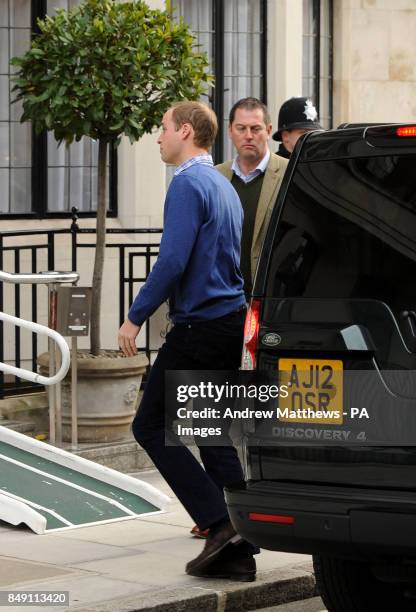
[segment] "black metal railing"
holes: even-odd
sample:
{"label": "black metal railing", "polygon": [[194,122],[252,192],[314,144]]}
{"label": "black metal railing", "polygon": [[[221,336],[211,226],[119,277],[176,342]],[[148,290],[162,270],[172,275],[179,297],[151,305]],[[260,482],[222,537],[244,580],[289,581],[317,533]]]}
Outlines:
{"label": "black metal railing", "polygon": [[[87,235],[95,236],[96,228],[81,228],[78,224],[76,209],[72,209],[73,214],[71,228],[51,230],[15,230],[0,233],[0,269],[3,270],[7,259],[7,272],[16,272],[29,271],[33,273],[45,271],[45,262],[48,270],[55,270],[57,236],[65,236],[69,238],[67,246],[71,251],[71,271],[77,271],[80,248],[95,250],[95,240],[85,241],[79,239]],[[129,305],[137,292],[139,285],[144,283],[159,252],[161,229],[149,228],[137,229],[117,229],[111,228],[106,230],[108,240],[105,250],[113,250],[117,253],[119,274],[118,291],[118,321],[120,326],[125,319]],[[3,283],[0,283],[0,310],[18,317],[22,317],[22,290],[20,285],[14,285],[14,304],[9,300],[5,304],[5,294]],[[0,371],[0,398],[35,389],[35,385],[16,379],[4,379],[4,375]],[[22,356],[22,341],[20,327],[14,329],[14,364],[21,368]],[[133,235],[155,235],[155,239],[150,242],[128,242],[121,240],[109,241],[116,235]],[[36,285],[32,285],[30,311],[25,317],[37,322],[38,314],[38,294]],[[30,353],[25,361],[31,361],[33,372],[37,369],[36,360],[38,353],[38,340],[36,334],[32,334]],[[145,338],[144,345],[138,349],[145,351],[150,359],[152,351],[150,344],[150,324],[145,326]],[[7,354],[3,329],[3,324],[0,323],[0,361],[4,362]],[[136,275],[134,263],[137,259],[144,260],[144,275]],[[8,269],[12,264],[15,269]],[[25,256],[25,264],[21,262]]]}

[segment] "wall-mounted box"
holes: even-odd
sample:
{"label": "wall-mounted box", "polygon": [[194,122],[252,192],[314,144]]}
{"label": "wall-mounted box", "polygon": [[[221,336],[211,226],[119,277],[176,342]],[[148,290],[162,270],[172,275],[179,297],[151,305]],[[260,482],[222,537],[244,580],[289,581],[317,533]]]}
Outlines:
{"label": "wall-mounted box", "polygon": [[57,288],[57,321],[56,330],[64,336],[87,336],[89,332],[89,328],[91,304],[91,287],[61,286]]}

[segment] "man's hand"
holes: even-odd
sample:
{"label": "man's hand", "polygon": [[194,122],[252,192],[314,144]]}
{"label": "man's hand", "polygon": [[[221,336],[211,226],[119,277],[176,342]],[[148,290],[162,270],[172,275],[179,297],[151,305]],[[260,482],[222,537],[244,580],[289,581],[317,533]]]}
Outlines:
{"label": "man's hand", "polygon": [[136,347],[135,340],[140,331],[141,328],[133,323],[127,318],[120,328],[118,334],[118,342],[120,349],[126,357],[130,357],[136,355],[138,352]]}

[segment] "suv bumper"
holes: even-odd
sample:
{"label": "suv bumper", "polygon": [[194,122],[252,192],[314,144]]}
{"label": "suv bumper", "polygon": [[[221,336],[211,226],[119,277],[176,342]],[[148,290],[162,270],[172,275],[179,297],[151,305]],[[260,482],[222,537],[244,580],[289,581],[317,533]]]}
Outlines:
{"label": "suv bumper", "polygon": [[[231,519],[237,531],[250,542],[266,549],[312,554],[333,554],[361,559],[383,555],[394,556],[401,555],[416,557],[416,493],[381,490],[366,490],[340,487],[270,482],[248,483],[246,490],[226,489],[226,498]],[[251,513],[289,517],[286,523],[259,521],[249,517]]]}

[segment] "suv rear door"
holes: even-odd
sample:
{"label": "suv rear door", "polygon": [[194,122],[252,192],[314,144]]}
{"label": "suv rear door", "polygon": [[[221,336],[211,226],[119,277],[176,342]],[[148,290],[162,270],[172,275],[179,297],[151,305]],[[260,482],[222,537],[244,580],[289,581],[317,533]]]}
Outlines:
{"label": "suv rear door", "polygon": [[[256,469],[259,479],[313,482],[378,487],[381,479],[386,487],[416,490],[414,475],[416,428],[416,138],[398,136],[396,126],[311,134],[304,144],[298,159],[291,162],[286,188],[274,213],[260,262],[254,292],[261,304],[256,367],[261,370],[280,370],[281,384],[292,383],[288,398],[280,400],[279,407],[295,410],[299,408],[326,408],[328,413],[340,411],[341,416],[316,419],[282,418],[256,451],[259,463]],[[271,334],[276,334],[280,341],[276,347],[262,341]],[[249,442],[256,447],[261,426]]]}

